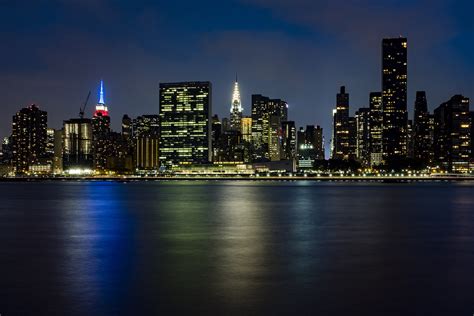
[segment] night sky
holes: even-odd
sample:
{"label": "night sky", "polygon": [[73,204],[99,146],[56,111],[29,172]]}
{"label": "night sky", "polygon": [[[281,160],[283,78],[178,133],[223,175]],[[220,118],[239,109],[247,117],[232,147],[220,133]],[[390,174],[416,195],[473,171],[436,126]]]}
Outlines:
{"label": "night sky", "polygon": [[368,106],[369,92],[381,90],[381,41],[383,37],[407,36],[409,47],[408,102],[411,118],[415,90],[426,90],[431,110],[457,93],[474,97],[474,23],[471,18],[474,5],[471,1],[431,1],[263,0],[140,1],[98,0],[0,0],[0,101],[1,107],[0,136],[7,136],[11,129],[11,116],[22,107],[35,102],[47,112],[50,127],[61,128],[62,120],[75,117],[89,90],[94,94],[87,111],[91,115],[97,99],[97,90],[100,79],[104,79],[108,104],[114,130],[118,130],[122,115],[156,114],[158,110],[158,82],[209,80],[213,85],[213,109],[220,117],[229,115],[233,82],[237,71],[245,114],[250,114],[251,94],[256,93],[286,100],[290,107],[289,117],[300,126],[308,124],[322,125],[329,144],[331,115],[339,85],[345,85],[350,94],[352,114],[357,108]]}

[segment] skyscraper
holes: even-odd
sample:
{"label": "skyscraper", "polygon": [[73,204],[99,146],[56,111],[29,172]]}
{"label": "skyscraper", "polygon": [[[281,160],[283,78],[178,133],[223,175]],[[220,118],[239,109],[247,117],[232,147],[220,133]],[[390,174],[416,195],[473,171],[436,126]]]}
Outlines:
{"label": "skyscraper", "polygon": [[140,170],[157,170],[159,167],[159,140],[160,130],[159,115],[142,115],[133,120],[132,127],[133,125],[133,134],[135,154],[134,153],[135,161],[135,167]]}
{"label": "skyscraper", "polygon": [[336,107],[335,112],[333,118],[334,119],[333,124],[334,131],[333,132],[334,137],[333,142],[333,146],[332,159],[344,159],[349,160],[351,151],[350,141],[349,110],[349,95],[346,91],[344,86],[342,86],[336,98]]}
{"label": "skyscraper", "polygon": [[372,92],[369,97],[370,111],[370,123],[369,121],[370,129],[370,165],[375,166],[379,165],[383,163],[383,140],[382,136],[383,130],[382,98],[382,94],[379,92]]}
{"label": "skyscraper", "polygon": [[297,156],[297,139],[295,123],[294,121],[285,121],[281,123],[282,129],[282,135],[281,139],[282,147],[282,158],[286,160],[295,160]]}
{"label": "skyscraper", "polygon": [[241,121],[241,127],[242,139],[246,142],[250,143],[252,139],[252,118],[250,117],[243,117]]}
{"label": "skyscraper", "polygon": [[275,138],[280,136],[276,131],[277,122],[278,120],[281,128],[281,121],[287,121],[288,115],[288,106],[286,102],[280,99],[273,99],[260,95],[252,95],[252,140],[254,147],[254,160],[270,160],[270,144],[273,144],[272,153],[272,157],[276,160],[276,151],[275,146],[278,142]]}
{"label": "skyscraper", "polygon": [[93,141],[92,143],[94,162],[94,168],[98,171],[103,171],[106,169],[106,165],[107,159],[110,143],[108,137],[109,132],[110,134],[110,118],[108,108],[105,103],[104,87],[102,79],[100,83],[99,96],[99,100],[96,106],[94,114],[92,120],[92,137]]}
{"label": "skyscraper", "polygon": [[298,168],[313,168],[315,160],[324,160],[324,152],[323,129],[319,126],[307,125],[305,130],[301,127],[297,134],[297,146]]}
{"label": "skyscraper", "polygon": [[28,173],[31,166],[38,163],[40,158],[44,157],[46,154],[47,132],[47,112],[41,110],[34,104],[22,109],[13,116],[12,125],[13,164],[17,173],[20,174]]}
{"label": "skyscraper", "polygon": [[384,159],[405,157],[407,154],[407,56],[407,38],[395,38],[383,39],[382,46],[382,101],[383,123],[383,149]]}
{"label": "skyscraper", "polygon": [[210,82],[183,82],[179,83],[160,83],[160,101],[159,110],[161,131],[160,140],[160,165],[168,168],[182,165],[197,164],[205,164],[212,161],[212,139],[211,135],[212,115],[212,95]]}
{"label": "skyscraper", "polygon": [[434,110],[435,126],[434,145],[434,155],[436,160],[445,171],[452,172],[456,172],[465,173],[469,171],[471,143],[471,134],[470,136],[471,122],[469,108],[469,98],[459,95],[455,95],[448,101],[442,104]]}
{"label": "skyscraper", "polygon": [[234,87],[232,99],[232,103],[230,111],[230,126],[232,130],[241,132],[241,122],[243,110],[241,102],[241,100],[238,81],[236,76],[236,80],[234,84]]}
{"label": "skyscraper", "polygon": [[360,108],[355,114],[357,135],[356,140],[356,146],[357,160],[364,166],[369,166],[370,164],[371,153],[370,150],[370,108]]}
{"label": "skyscraper", "polygon": [[133,128],[132,119],[126,114],[124,114],[122,118],[122,136],[127,140],[131,138],[133,133]]}
{"label": "skyscraper", "polygon": [[91,119],[83,118],[74,118],[63,122],[63,143],[62,154],[63,170],[68,173],[91,173],[93,169],[92,129],[92,124]]}
{"label": "skyscraper", "polygon": [[422,162],[426,164],[430,163],[433,159],[433,138],[432,127],[430,123],[430,114],[428,110],[426,95],[425,91],[416,91],[416,97],[414,107],[413,139],[414,151],[414,158],[421,160]]}

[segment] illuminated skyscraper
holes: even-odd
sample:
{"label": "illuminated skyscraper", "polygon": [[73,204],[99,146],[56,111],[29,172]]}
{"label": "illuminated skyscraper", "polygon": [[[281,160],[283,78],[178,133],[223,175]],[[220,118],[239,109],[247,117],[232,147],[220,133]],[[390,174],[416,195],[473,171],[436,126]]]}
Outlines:
{"label": "illuminated skyscraper", "polygon": [[91,173],[93,169],[92,129],[92,123],[91,119],[83,118],[74,118],[63,122],[63,141],[62,154],[63,170],[67,173]]}
{"label": "illuminated skyscraper", "polygon": [[230,125],[231,129],[237,131],[241,132],[241,122],[243,109],[242,107],[238,81],[236,76],[236,80],[234,84],[234,89],[232,99],[232,104],[230,112]]}
{"label": "illuminated skyscraper", "polygon": [[94,168],[98,171],[102,171],[106,169],[107,156],[107,152],[109,149],[110,143],[108,139],[108,135],[110,132],[110,119],[108,109],[105,103],[104,88],[102,80],[100,83],[99,96],[99,100],[95,110],[94,115],[92,119],[92,134],[93,144]]}
{"label": "illuminated skyscraper", "polygon": [[161,131],[160,140],[160,165],[168,168],[176,166],[194,164],[205,164],[212,161],[212,139],[211,135],[212,115],[212,105],[211,82],[183,82],[179,83],[160,83],[160,101],[159,110]]}
{"label": "illuminated skyscraper", "polygon": [[449,172],[454,172],[467,173],[469,169],[471,149],[471,137],[470,133],[471,127],[471,121],[469,109],[469,98],[459,95],[455,95],[448,101],[442,104],[434,110],[435,127],[434,132],[434,155],[435,159],[443,169]]}
{"label": "illuminated skyscraper", "polygon": [[405,157],[407,154],[407,121],[408,117],[407,112],[407,38],[397,38],[383,39],[382,46],[382,101],[383,123],[383,149],[384,159],[390,158]]}
{"label": "illuminated skyscraper", "polygon": [[383,130],[382,98],[382,94],[379,92],[370,92],[370,101],[369,99],[370,108],[370,165],[375,166],[379,165],[383,163],[383,140],[382,136]]}
{"label": "illuminated skyscraper", "polygon": [[41,110],[34,104],[22,109],[13,116],[12,125],[12,137],[13,159],[13,165],[16,169],[16,173],[23,174],[28,172],[31,166],[38,163],[40,158],[44,157],[46,155],[47,133],[47,112]]}
{"label": "illuminated skyscraper", "polygon": [[243,117],[241,121],[241,127],[242,139],[247,142],[250,143],[252,139],[252,118],[250,117]]}
{"label": "illuminated skyscraper", "polygon": [[[278,141],[279,133],[276,131],[277,119],[281,128],[281,121],[287,121],[288,115],[288,105],[285,101],[278,99],[273,99],[260,95],[252,95],[252,140],[254,148],[253,156],[254,160],[271,160],[269,144],[273,144],[272,153],[273,159],[276,159],[276,151],[275,146]],[[271,119],[272,115],[276,118]]]}

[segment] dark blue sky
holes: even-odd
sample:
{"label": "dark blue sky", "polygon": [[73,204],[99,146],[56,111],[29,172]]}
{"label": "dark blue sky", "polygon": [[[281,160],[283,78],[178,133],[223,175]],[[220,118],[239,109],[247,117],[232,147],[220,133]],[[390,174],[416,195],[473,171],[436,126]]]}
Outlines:
{"label": "dark blue sky", "polygon": [[471,1],[397,1],[303,0],[143,1],[97,0],[0,0],[0,102],[1,106],[0,135],[6,136],[11,130],[11,117],[19,108],[34,102],[48,112],[49,125],[59,129],[63,119],[75,117],[89,90],[93,91],[94,98],[87,111],[92,112],[99,80],[103,77],[106,87],[106,97],[114,128],[118,129],[123,113],[134,115],[158,113],[158,82],[196,80],[210,80],[213,84],[213,109],[220,116],[228,116],[234,76],[238,72],[245,112],[250,114],[250,97],[253,92],[287,100],[290,106],[290,118],[299,125],[318,124],[325,128],[326,141],[329,141],[331,113],[339,85],[346,85],[351,97],[351,112],[367,105],[369,92],[380,90],[381,38],[403,35],[409,38],[409,100],[410,118],[415,90],[426,90],[431,110],[458,92],[468,96],[474,96],[474,23],[471,17],[474,6]]}

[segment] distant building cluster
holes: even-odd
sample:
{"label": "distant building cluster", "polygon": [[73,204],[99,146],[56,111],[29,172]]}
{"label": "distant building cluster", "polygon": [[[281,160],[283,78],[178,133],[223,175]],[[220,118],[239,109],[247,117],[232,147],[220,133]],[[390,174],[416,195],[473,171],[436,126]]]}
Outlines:
{"label": "distant building cluster", "polygon": [[408,120],[407,101],[407,38],[393,38],[382,40],[382,74],[381,91],[369,93],[369,107],[357,109],[354,117],[349,117],[349,95],[343,86],[337,96],[336,107],[333,112],[333,134],[331,148],[331,159],[356,160],[364,168],[400,169],[401,165],[408,169],[423,169],[452,173],[468,173],[474,170],[474,134],[472,121],[474,117],[474,113],[469,110],[469,98],[457,94],[435,109],[433,114],[429,112],[425,91],[417,91],[414,106],[414,120]]}
{"label": "distant building cluster", "polygon": [[342,86],[336,96],[336,104],[333,114],[330,158],[325,160],[325,142],[322,128],[316,124],[299,127],[289,117],[287,101],[254,93],[251,98],[251,116],[244,116],[238,80],[234,84],[229,118],[220,118],[212,112],[212,86],[210,82],[161,83],[159,89],[159,114],[144,115],[133,118],[123,115],[121,132],[111,131],[109,111],[105,101],[104,84],[100,81],[99,96],[92,118],[84,118],[84,112],[90,93],[78,117],[64,121],[61,130],[47,128],[47,113],[32,105],[18,111],[12,118],[12,134],[3,140],[1,154],[0,175],[143,175],[203,172],[248,173],[275,171],[292,173],[317,171],[375,173],[394,170],[455,173],[471,173],[474,169],[474,135],[473,126],[474,112],[470,112],[469,99],[457,94],[430,113],[425,92],[417,91],[415,100],[413,121],[408,119],[407,102],[407,38],[390,38],[382,41],[382,74],[381,91],[369,93],[368,106],[359,109],[351,117],[349,92]]}

